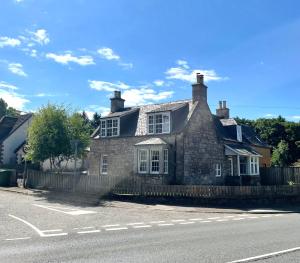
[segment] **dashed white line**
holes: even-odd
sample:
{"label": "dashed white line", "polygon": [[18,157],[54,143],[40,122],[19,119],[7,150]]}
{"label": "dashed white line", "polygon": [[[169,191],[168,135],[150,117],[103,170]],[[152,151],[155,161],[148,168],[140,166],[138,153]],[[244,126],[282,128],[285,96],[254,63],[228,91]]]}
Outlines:
{"label": "dashed white line", "polygon": [[202,221],[199,221],[199,223],[209,223],[213,221],[210,220],[206,220]]}
{"label": "dashed white line", "polygon": [[26,240],[32,238],[30,237],[22,237],[20,238],[16,238],[4,239],[7,241],[11,241],[22,240]]}
{"label": "dashed white line", "polygon": [[135,226],[132,227],[136,229],[143,228],[149,228],[153,226],[150,225],[137,225]]}
{"label": "dashed white line", "polygon": [[258,219],[260,217],[255,216],[252,216],[248,217],[248,219]]}
{"label": "dashed white line", "polygon": [[263,215],[260,217],[264,218],[268,218],[273,216],[271,215]]}
{"label": "dashed white line", "polygon": [[96,227],[93,226],[90,226],[86,227],[81,227],[73,228],[73,230],[87,229],[91,229]]}
{"label": "dashed white line", "polygon": [[233,218],[232,220],[237,221],[246,219],[244,218]]}
{"label": "dashed white line", "polygon": [[220,219],[222,217],[211,217],[206,219],[210,220]]}
{"label": "dashed white line", "polygon": [[232,218],[236,216],[233,215],[229,215],[231,216],[224,216],[224,218]]}
{"label": "dashed white line", "polygon": [[175,219],[170,221],[174,222],[185,222],[187,220],[181,219]]}
{"label": "dashed white line", "polygon": [[193,218],[188,220],[195,221],[200,221],[204,219],[201,218]]}
{"label": "dashed white line", "polygon": [[193,224],[196,222],[190,221],[186,222],[182,222],[178,224],[184,225]]}
{"label": "dashed white line", "polygon": [[215,221],[219,222],[225,222],[230,220],[228,219],[220,219]]}
{"label": "dashed white line", "polygon": [[126,227],[120,227],[118,228],[107,228],[104,230],[109,231],[116,231],[129,229]]}
{"label": "dashed white line", "polygon": [[151,224],[156,224],[165,223],[167,221],[150,221]]}
{"label": "dashed white line", "polygon": [[94,233],[98,233],[101,231],[99,230],[88,230],[86,231],[80,231],[76,233],[81,234],[87,234]]}
{"label": "dashed white line", "polygon": [[138,225],[142,225],[145,223],[143,222],[138,222],[134,223],[129,223],[126,225],[131,226]]}

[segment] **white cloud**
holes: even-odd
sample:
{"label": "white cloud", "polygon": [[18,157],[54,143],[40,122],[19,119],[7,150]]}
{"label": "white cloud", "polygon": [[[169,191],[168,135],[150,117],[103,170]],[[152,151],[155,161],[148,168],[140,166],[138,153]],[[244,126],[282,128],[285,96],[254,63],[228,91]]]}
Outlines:
{"label": "white cloud", "polygon": [[0,48],[2,48],[6,46],[14,47],[19,46],[21,45],[21,41],[19,39],[6,37],[0,37]]}
{"label": "white cloud", "polygon": [[67,53],[61,55],[53,53],[48,53],[46,54],[46,58],[52,59],[56,62],[61,64],[68,65],[70,62],[78,64],[82,66],[92,65],[95,64],[93,57],[92,57],[88,55],[82,56],[75,57],[77,56],[73,56],[71,52],[67,52]]}
{"label": "white cloud", "polygon": [[[39,29],[34,32],[30,31],[29,33],[31,34],[31,40],[35,42],[40,44],[41,45],[45,45],[49,43],[50,41],[49,35],[45,29]],[[30,43],[27,45],[32,46],[33,46],[33,43]]]}
{"label": "white cloud", "polygon": [[165,82],[162,80],[157,80],[153,81],[154,85],[159,86],[157,87],[163,86]]}
{"label": "white cloud", "polygon": [[87,106],[85,110],[84,110],[87,115],[89,119],[92,119],[95,112],[96,112],[102,116],[102,117],[108,115],[110,112],[110,108],[98,106],[99,105],[91,105]]}
{"label": "white cloud", "polygon": [[98,91],[106,91],[111,92],[117,90],[124,90],[129,88],[130,87],[126,84],[122,82],[118,82],[114,83],[103,81],[93,80],[89,80],[89,85],[91,89],[94,89]]}
{"label": "white cloud", "polygon": [[20,3],[24,1],[25,0],[15,0],[16,3]]}
{"label": "white cloud", "polygon": [[21,76],[27,77],[27,74],[24,72],[22,64],[18,63],[9,63],[8,65],[8,69],[14,74]]}
{"label": "white cloud", "polygon": [[150,88],[142,88],[140,89],[135,88],[131,89],[125,90],[122,96],[125,100],[125,104],[128,106],[134,106],[138,105],[147,104],[155,102],[158,102],[172,97],[173,93],[173,91],[163,91],[157,92],[154,90]]}
{"label": "white cloud", "polygon": [[17,87],[13,85],[3,81],[0,81],[0,89],[4,89],[15,90],[19,89]]}
{"label": "white cloud", "polygon": [[120,56],[115,53],[114,52],[111,48],[105,47],[101,48],[96,51],[100,54],[101,57],[106,59],[109,60],[120,60]]}
{"label": "white cloud", "polygon": [[167,80],[168,79],[176,79],[192,83],[196,81],[196,74],[199,73],[203,74],[206,82],[212,81],[216,81],[225,80],[228,78],[218,76],[215,70],[199,69],[190,69],[190,68],[187,62],[183,60],[179,60],[175,63],[178,65],[169,69],[165,72]]}
{"label": "white cloud", "polygon": [[267,118],[272,118],[277,116],[275,114],[267,113],[269,114],[265,114],[264,117]]}
{"label": "white cloud", "polygon": [[299,116],[297,115],[290,117],[295,120],[300,120],[300,114]]}
{"label": "white cloud", "polygon": [[1,81],[0,84],[0,97],[9,105],[7,106],[13,107],[19,110],[23,110],[26,103],[30,102],[29,101],[28,99],[25,99],[23,95],[19,94],[15,91],[15,90],[19,89],[17,87],[11,84]]}

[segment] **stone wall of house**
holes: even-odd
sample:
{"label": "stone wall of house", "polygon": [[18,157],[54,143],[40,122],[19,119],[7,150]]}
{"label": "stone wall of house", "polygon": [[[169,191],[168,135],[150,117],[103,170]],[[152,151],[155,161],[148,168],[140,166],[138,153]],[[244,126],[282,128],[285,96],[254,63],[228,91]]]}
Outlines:
{"label": "stone wall of house", "polygon": [[[100,175],[100,169],[101,155],[108,155],[108,170],[106,176],[110,176],[117,177],[121,180],[133,176],[139,176],[142,183],[167,184],[174,183],[175,177],[175,170],[174,163],[175,165],[176,142],[176,135],[162,135],[160,136],[146,136],[126,137],[93,139],[90,150],[89,161],[89,175]],[[137,148],[135,144],[146,140],[152,137],[159,137],[169,144],[169,175],[161,174],[137,174]]]}
{"label": "stone wall of house", "polygon": [[228,174],[229,164],[228,160],[225,156],[223,143],[217,136],[211,112],[205,100],[201,100],[196,107],[190,120],[183,133],[183,144],[184,166],[183,183],[191,185],[195,184],[208,185],[223,184],[224,176],[216,177],[216,164],[220,163],[223,169],[222,173],[223,175]]}

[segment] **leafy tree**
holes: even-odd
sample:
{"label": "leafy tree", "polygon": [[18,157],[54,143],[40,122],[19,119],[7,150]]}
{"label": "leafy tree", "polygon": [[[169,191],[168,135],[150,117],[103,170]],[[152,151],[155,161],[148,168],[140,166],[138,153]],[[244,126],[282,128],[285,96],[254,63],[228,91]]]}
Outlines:
{"label": "leafy tree", "polygon": [[272,165],[283,167],[289,164],[289,146],[287,142],[283,140],[281,140],[278,145],[274,150],[272,156],[272,160],[271,158]]}
{"label": "leafy tree", "polygon": [[50,163],[50,169],[62,170],[61,163],[66,160],[67,161],[74,156],[74,151],[71,144],[72,141],[77,140],[78,142],[78,156],[82,156],[84,150],[89,143],[89,127],[78,112],[70,115],[65,107],[49,104],[47,106],[43,107],[35,114],[28,132],[28,152],[26,156],[27,159],[33,162],[42,162],[49,159]]}
{"label": "leafy tree", "polygon": [[93,116],[93,118],[91,122],[92,127],[95,129],[100,125],[100,121],[101,115],[96,112],[95,112]]}
{"label": "leafy tree", "polygon": [[15,109],[11,107],[8,107],[8,105],[1,97],[0,99],[0,118],[2,118],[4,116],[18,116],[19,114],[19,112]]}

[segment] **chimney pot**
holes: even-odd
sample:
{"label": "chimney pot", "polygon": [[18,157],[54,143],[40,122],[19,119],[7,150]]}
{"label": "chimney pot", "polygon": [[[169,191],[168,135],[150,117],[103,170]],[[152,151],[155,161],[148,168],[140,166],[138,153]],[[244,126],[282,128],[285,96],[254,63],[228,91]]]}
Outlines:
{"label": "chimney pot", "polygon": [[223,105],[222,107],[222,101],[219,101],[219,109],[222,109]]}
{"label": "chimney pot", "polygon": [[122,111],[124,110],[124,102],[125,100],[121,98],[121,91],[114,91],[114,96],[110,99],[111,101],[111,111],[112,113]]}
{"label": "chimney pot", "polygon": [[230,109],[227,108],[226,101],[219,101],[219,107],[220,108],[216,109],[216,115],[221,119],[229,119],[230,117]]}
{"label": "chimney pot", "polygon": [[202,84],[203,84],[204,76],[203,74],[199,73],[196,74],[197,83]]}
{"label": "chimney pot", "polygon": [[223,101],[223,109],[226,109],[227,108],[226,103],[226,101]]}

